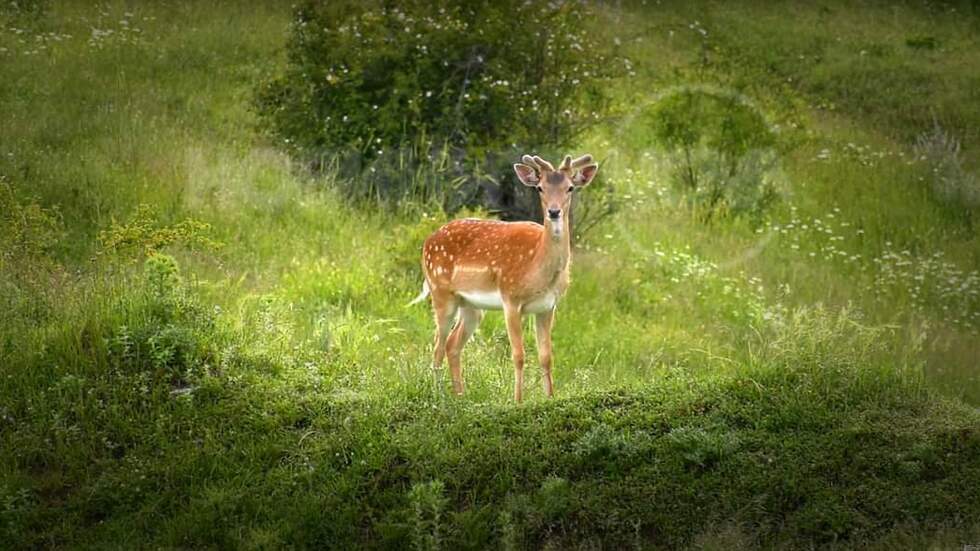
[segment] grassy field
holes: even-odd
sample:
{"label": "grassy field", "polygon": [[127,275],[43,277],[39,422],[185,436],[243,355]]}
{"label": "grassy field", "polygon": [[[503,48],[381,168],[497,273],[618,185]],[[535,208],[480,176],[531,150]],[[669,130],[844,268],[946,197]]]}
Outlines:
{"label": "grassy field", "polygon": [[[16,548],[228,547],[529,548],[955,548],[980,543],[980,252],[977,160],[980,149],[980,12],[968,4],[650,3],[607,10],[596,29],[629,62],[630,74],[612,87],[615,115],[587,132],[576,153],[592,152],[620,210],[577,238],[571,290],[560,307],[554,334],[556,400],[544,399],[534,361],[526,368],[526,403],[513,405],[510,351],[501,316],[490,314],[464,352],[467,395],[451,397],[448,374],[430,371],[431,314],[425,306],[405,307],[421,286],[418,258],[424,236],[452,217],[431,204],[407,203],[393,209],[346,202],[330,173],[311,175],[261,137],[252,101],[256,84],[281,69],[291,12],[279,3],[141,2],[42,2],[43,9],[0,7],[0,538]],[[672,158],[656,144],[644,110],[681,90],[709,90],[752,106],[781,137],[777,163],[766,172],[781,197],[763,217],[702,222],[669,185]],[[961,142],[958,156],[941,147],[943,135]]]}

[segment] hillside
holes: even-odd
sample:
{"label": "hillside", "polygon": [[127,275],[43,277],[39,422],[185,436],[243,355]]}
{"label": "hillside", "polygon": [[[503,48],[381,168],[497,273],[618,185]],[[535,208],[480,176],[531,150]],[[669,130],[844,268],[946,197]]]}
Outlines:
{"label": "hillside", "polygon": [[[586,132],[576,153],[591,152],[601,163],[602,185],[583,192],[582,211],[608,200],[615,212],[579,226],[570,291],[559,309],[554,335],[556,400],[544,398],[535,361],[527,365],[525,404],[511,404],[513,373],[503,319],[491,312],[464,353],[467,395],[452,397],[448,376],[429,369],[433,322],[427,306],[405,307],[422,283],[417,259],[424,236],[453,217],[487,212],[444,213],[436,202],[351,203],[336,172],[312,172],[267,138],[254,108],[256,86],[282,70],[292,13],[280,3],[40,3],[0,7],[0,533],[15,548],[249,547],[509,548],[955,548],[980,542],[980,264],[978,156],[980,149],[980,14],[968,4],[902,4],[644,3],[606,10],[594,30],[629,70],[611,89],[611,114]],[[698,95],[729,101],[765,123],[777,139],[757,148],[759,176],[774,189],[772,205],[752,216],[699,218],[672,184],[678,161],[660,144],[652,113],[672,98]]]}

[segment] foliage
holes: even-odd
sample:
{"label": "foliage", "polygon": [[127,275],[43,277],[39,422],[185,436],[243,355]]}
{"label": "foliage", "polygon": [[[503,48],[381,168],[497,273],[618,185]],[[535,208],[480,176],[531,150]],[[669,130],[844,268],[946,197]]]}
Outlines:
{"label": "foliage", "polygon": [[379,3],[339,3],[307,2],[297,9],[291,29],[288,67],[284,75],[266,84],[259,100],[260,111],[268,117],[275,133],[311,155],[329,154],[351,148],[370,159],[412,141],[417,134],[431,135],[452,145],[492,149],[511,142],[534,148],[569,144],[582,129],[596,120],[598,90],[608,69],[605,55],[586,24],[594,14],[585,3],[513,2],[498,3],[443,2],[436,11],[425,2],[402,3],[395,7]]}
{"label": "foliage", "polygon": [[409,493],[409,499],[412,505],[414,514],[413,523],[414,528],[412,541],[413,547],[416,551],[433,551],[442,548],[443,542],[443,535],[442,518],[447,501],[443,494],[446,486],[440,481],[436,480],[428,483],[417,483],[413,485]]}
{"label": "foliage", "polygon": [[514,185],[509,165],[523,153],[566,148],[588,127],[597,123],[607,107],[602,90],[611,77],[624,71],[596,39],[591,23],[597,14],[587,2],[558,2],[509,0],[505,2],[441,2],[437,11],[428,3],[333,2],[307,1],[296,10],[288,46],[288,64],[283,74],[263,84],[257,98],[258,110],[273,137],[302,159],[340,168],[343,194],[354,199],[437,201],[446,211],[477,204],[517,215],[505,201],[487,202],[486,187]]}
{"label": "foliage", "polygon": [[684,193],[706,219],[719,212],[756,213],[765,209],[775,198],[775,185],[772,179],[772,170],[777,159],[774,149],[775,137],[762,116],[739,97],[696,89],[683,89],[666,95],[656,102],[646,114],[658,144],[671,155],[671,178],[675,187]]}
{"label": "foliage", "polygon": [[109,229],[100,232],[99,239],[101,246],[100,254],[129,254],[135,258],[150,257],[159,251],[171,245],[197,246],[212,250],[219,248],[220,243],[211,239],[207,235],[211,228],[209,224],[196,220],[190,219],[167,225],[161,223],[155,210],[149,205],[141,204],[128,222],[124,224],[113,221]]}

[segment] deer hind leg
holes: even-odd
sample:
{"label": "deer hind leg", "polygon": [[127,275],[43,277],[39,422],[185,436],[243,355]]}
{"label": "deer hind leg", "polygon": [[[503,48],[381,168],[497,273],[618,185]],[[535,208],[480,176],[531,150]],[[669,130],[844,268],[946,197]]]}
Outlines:
{"label": "deer hind leg", "polygon": [[459,320],[449,337],[446,348],[448,361],[452,378],[454,392],[459,395],[463,394],[464,388],[461,365],[461,354],[462,348],[478,327],[483,316],[483,312],[475,308],[464,306],[460,308]]}
{"label": "deer hind leg", "polygon": [[447,338],[452,328],[453,323],[458,307],[457,299],[450,293],[432,291],[432,301],[436,328],[434,337],[433,370],[437,371],[442,368],[443,359],[446,353],[446,346]]}
{"label": "deer hind leg", "polygon": [[522,330],[522,316],[519,306],[505,302],[503,306],[508,335],[512,350],[512,359],[514,364],[515,374],[514,398],[517,403],[522,402],[523,386],[524,358],[524,348]]}
{"label": "deer hind leg", "polygon": [[552,364],[552,349],[551,334],[554,317],[554,309],[550,311],[536,315],[536,338],[538,350],[538,355],[543,374],[543,385],[546,396],[553,397]]}

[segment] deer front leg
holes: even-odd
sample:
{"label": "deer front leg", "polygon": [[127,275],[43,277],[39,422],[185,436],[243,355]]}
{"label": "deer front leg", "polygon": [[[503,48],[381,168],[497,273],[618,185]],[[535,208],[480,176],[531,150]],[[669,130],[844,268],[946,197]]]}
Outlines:
{"label": "deer front leg", "polygon": [[509,339],[512,350],[512,356],[515,372],[514,400],[519,403],[522,401],[524,361],[524,349],[522,331],[522,317],[519,306],[505,302],[504,305],[504,311]]}
{"label": "deer front leg", "polygon": [[548,398],[553,397],[552,364],[552,349],[551,334],[554,316],[554,309],[550,311],[536,315],[536,339],[538,350],[539,363],[543,372],[543,384],[545,393]]}

